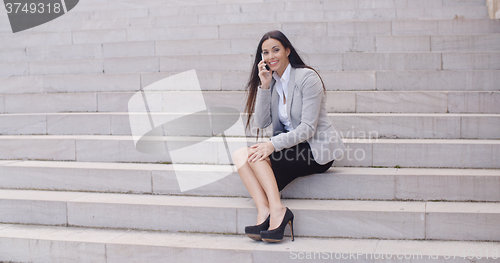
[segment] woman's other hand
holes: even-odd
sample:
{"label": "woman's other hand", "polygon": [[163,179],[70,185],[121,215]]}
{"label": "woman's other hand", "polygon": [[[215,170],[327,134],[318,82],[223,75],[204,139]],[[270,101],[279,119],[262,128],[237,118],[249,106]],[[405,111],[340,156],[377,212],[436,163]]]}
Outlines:
{"label": "woman's other hand", "polygon": [[267,158],[270,154],[274,152],[275,148],[271,142],[267,142],[265,143],[260,143],[250,146],[249,152],[249,156],[248,161],[251,162],[261,161]]}
{"label": "woman's other hand", "polygon": [[266,64],[264,60],[261,60],[258,65],[259,72],[258,76],[259,75],[261,82],[261,88],[264,89],[269,89],[272,78],[272,73],[268,70],[266,68]]}

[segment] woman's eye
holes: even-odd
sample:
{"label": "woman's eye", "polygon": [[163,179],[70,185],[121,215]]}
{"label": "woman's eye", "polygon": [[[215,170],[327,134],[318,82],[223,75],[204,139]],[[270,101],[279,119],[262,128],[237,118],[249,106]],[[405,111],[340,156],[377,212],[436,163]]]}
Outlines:
{"label": "woman's eye", "polygon": [[275,52],[278,52],[279,50],[280,49],[275,49]]}

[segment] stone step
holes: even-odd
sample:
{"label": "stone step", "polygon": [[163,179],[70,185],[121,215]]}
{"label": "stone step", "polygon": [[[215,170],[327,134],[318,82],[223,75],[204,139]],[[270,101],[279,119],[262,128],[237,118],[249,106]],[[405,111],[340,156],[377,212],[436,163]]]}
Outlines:
{"label": "stone step", "polygon": [[[147,23],[138,23],[129,18],[108,20],[93,20],[84,24],[73,22],[56,23],[58,19],[32,29],[39,30],[24,32],[20,35],[11,33],[9,27],[0,26],[0,30],[7,31],[0,36],[0,48],[10,48],[78,44],[92,44],[132,41],[185,40],[193,39],[198,40],[223,38],[246,38],[259,39],[265,32],[275,29],[281,29],[288,37],[303,36],[329,37],[340,36],[369,36],[414,35],[432,36],[437,35],[462,35],[495,34],[500,33],[500,20],[488,19],[455,19],[417,20],[413,19],[388,21],[380,20],[365,21],[361,20],[321,22],[287,22],[283,21],[270,23],[261,22],[244,24],[198,25],[186,25],[166,24],[157,18]],[[252,32],[242,32],[242,28]],[[52,31],[59,32],[45,32],[41,30]]]}
{"label": "stone step", "polygon": [[[128,57],[71,59],[53,60],[6,62],[0,64],[0,77],[48,75],[119,73],[166,72],[182,72],[194,69],[198,71],[214,71],[214,65],[221,71],[245,71],[252,67],[254,58],[248,54],[224,54],[222,55],[185,55]],[[319,71],[355,71],[386,70],[402,70],[406,71],[421,70],[500,70],[500,52],[490,51],[492,52],[452,52],[396,53],[309,53],[303,57],[305,63]]]}
{"label": "stone step", "polygon": [[[256,209],[252,200],[248,198],[218,197],[198,197],[151,195],[93,193],[15,190],[0,190],[0,205],[5,213],[0,216],[0,223],[11,223],[130,229],[222,233],[239,234],[244,233],[244,227],[255,223]],[[500,203],[439,202],[363,201],[339,200],[286,200],[281,201],[294,212],[294,234],[299,236],[402,239],[456,240],[471,241],[500,241],[500,230],[497,223],[500,218]],[[291,229],[287,228],[286,234],[290,234]]]}
{"label": "stone step", "polygon": [[[73,191],[112,193],[134,193],[143,194],[250,197],[238,174],[232,167],[225,165],[182,165],[122,163],[69,162],[45,161],[0,161],[0,184],[2,189],[9,189]],[[401,201],[412,200],[481,201],[500,202],[500,170],[484,169],[434,169],[412,168],[358,168],[334,167],[324,173],[298,178],[288,185],[281,193],[284,198],[356,200],[397,200]],[[211,183],[199,186],[186,191],[181,191],[178,178],[181,176],[212,177],[219,179]],[[183,171],[183,174],[176,174],[176,171]]]}
{"label": "stone step", "polygon": [[[5,62],[13,62],[74,59],[134,57],[182,55],[216,55],[245,54],[250,55],[255,52],[255,47],[248,44],[254,41],[249,38],[227,38],[225,39],[180,40],[144,41],[66,45],[25,47],[19,48],[8,48],[0,49],[0,58]],[[341,53],[362,52],[389,53],[412,52],[443,52],[494,51],[500,51],[500,34],[484,35],[430,36],[329,36],[318,37],[302,36],[292,37],[291,41],[297,50],[307,50],[307,54],[302,54],[306,56],[316,53]]]}
{"label": "stone step", "polygon": [[[327,112],[344,113],[481,113],[496,114],[500,113],[500,91],[494,91],[362,91],[326,91],[327,96],[326,105]],[[69,112],[129,112],[129,101],[137,92],[88,92],[86,93],[58,93],[36,94],[17,94],[0,96],[0,113],[46,113]],[[200,106],[186,104],[195,96],[199,96],[199,91],[152,91],[146,93],[150,112],[177,112],[186,113],[199,111]],[[244,113],[246,97],[245,91],[203,91],[202,94],[206,107],[229,107]]]}
{"label": "stone step", "polygon": [[[131,136],[78,135],[5,135],[0,137],[0,146],[4,151],[0,152],[0,159],[11,160],[27,159],[32,160],[76,161],[95,162],[131,162],[162,163],[166,162],[196,164],[229,164],[231,155],[238,149],[255,143],[255,139],[249,138],[226,137],[223,141],[222,137],[197,137],[191,136],[163,137],[158,140],[151,138],[138,146],[141,151],[136,149],[134,139],[138,139]],[[346,166],[365,167],[380,166],[384,167],[449,168],[500,168],[496,158],[500,152],[500,140],[406,139],[342,139],[347,148],[342,157],[336,159],[335,166]],[[174,149],[167,152],[167,148]]]}
{"label": "stone step", "polygon": [[[330,119],[342,138],[379,138],[422,139],[500,139],[500,114],[403,114],[393,113],[389,114],[381,113],[329,113]],[[0,114],[0,135],[132,135],[129,113],[52,113]],[[257,129],[253,126],[250,131],[229,130],[224,134],[227,136],[256,136]],[[164,115],[161,118],[165,122],[185,116],[185,114],[177,113],[153,113],[154,116]],[[182,135],[199,135],[199,131],[195,129],[191,130],[185,129]],[[270,126],[258,133],[267,136],[273,135]],[[241,120],[246,123],[247,115],[241,114]],[[147,114],[132,113],[133,117],[142,115],[147,118]],[[210,131],[206,136],[217,135]]]}
{"label": "stone step", "polygon": [[[133,8],[121,10],[88,11],[84,12],[71,12],[51,22],[59,25],[41,26],[43,30],[67,30],[82,29],[87,25],[86,21],[108,19],[127,19],[132,24],[141,26],[182,25],[212,25],[258,23],[266,22],[270,23],[293,22],[318,22],[352,20],[395,20],[418,19],[489,19],[487,6],[459,6],[431,7],[395,8],[388,6],[379,6],[367,5],[368,8],[362,9],[348,6],[338,9],[339,5],[331,2],[323,5],[319,2],[303,2],[289,10],[283,11],[283,4],[274,5],[267,3],[261,3],[262,8],[255,5],[246,12],[241,12],[242,8],[228,8],[225,13],[223,8],[213,5],[212,10],[220,10],[215,13],[171,14],[173,10],[162,11],[166,8],[156,8],[152,11],[145,8]],[[2,31],[8,31],[8,24],[3,26]],[[62,25],[69,22],[69,25]],[[6,20],[7,16],[2,18]]]}
{"label": "stone step", "polygon": [[[383,91],[499,91],[498,84],[500,82],[500,70],[447,70],[389,71],[385,70],[379,71],[340,71],[318,70],[325,85],[326,90],[333,91],[374,90]],[[144,72],[140,73],[78,74],[6,77],[0,78],[0,94],[54,93],[75,92],[111,92],[118,91],[123,92],[138,91],[145,88],[150,84],[181,72]],[[251,71],[196,71],[201,90],[226,91],[236,90],[243,91],[250,75]],[[181,89],[187,90],[188,86]]]}
{"label": "stone step", "polygon": [[481,0],[475,0],[459,1],[453,0],[428,2],[415,0],[400,0],[396,1],[390,0],[373,0],[353,1],[337,0],[333,1],[329,0],[325,1],[266,1],[265,3],[257,1],[249,1],[240,3],[236,2],[232,3],[230,2],[214,4],[211,3],[207,4],[177,6],[165,6],[170,3],[159,3],[154,1],[150,1],[129,3],[116,2],[110,3],[80,3],[72,12],[104,11],[121,10],[127,10],[132,7],[137,8],[148,8],[149,15],[192,15],[216,13],[219,14],[223,12],[228,13],[239,13],[256,12],[264,9],[276,11],[326,10],[349,9],[397,8],[441,7],[460,6],[485,6],[485,2]]}
{"label": "stone step", "polygon": [[188,233],[176,233],[128,230],[99,229],[72,227],[3,224],[0,230],[0,243],[5,245],[0,247],[0,260],[19,262],[42,262],[42,258],[49,262],[57,263],[76,262],[93,262],[97,263],[120,262],[190,262],[253,263],[268,262],[271,258],[273,262],[288,262],[318,260],[331,260],[340,259],[364,262],[376,262],[382,259],[411,259],[412,262],[447,261],[451,259],[455,262],[470,262],[470,258],[476,258],[476,262],[495,262],[499,257],[500,245],[496,242],[458,241],[375,240],[371,239],[324,238],[304,237],[297,237],[293,243],[288,236],[279,244],[272,245],[262,242],[256,242],[243,235]]}

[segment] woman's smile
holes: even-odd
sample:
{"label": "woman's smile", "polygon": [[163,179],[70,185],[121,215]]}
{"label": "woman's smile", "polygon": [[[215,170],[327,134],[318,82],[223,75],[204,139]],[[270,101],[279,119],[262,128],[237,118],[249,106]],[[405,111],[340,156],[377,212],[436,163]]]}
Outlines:
{"label": "woman's smile", "polygon": [[281,42],[273,38],[269,38],[262,43],[262,52],[264,60],[269,67],[271,71],[276,71],[280,77],[283,74],[287,67],[289,63],[288,55],[290,54],[290,48],[285,49],[281,43]]}

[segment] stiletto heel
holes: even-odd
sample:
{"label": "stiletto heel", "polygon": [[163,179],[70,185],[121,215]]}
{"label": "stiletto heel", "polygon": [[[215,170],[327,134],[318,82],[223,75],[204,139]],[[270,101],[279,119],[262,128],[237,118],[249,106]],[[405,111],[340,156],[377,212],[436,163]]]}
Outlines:
{"label": "stiletto heel", "polygon": [[270,219],[270,215],[269,215],[266,220],[262,223],[258,225],[246,226],[245,229],[245,234],[250,238],[257,241],[261,241],[262,240],[260,234],[261,231],[266,230],[269,228]]}
{"label": "stiletto heel", "polygon": [[285,229],[288,223],[290,223],[292,236],[292,241],[294,240],[293,229],[293,222],[294,216],[292,212],[287,207],[286,210],[283,220],[278,228],[270,230],[260,232],[261,239],[267,242],[279,242],[283,240],[284,234]]}

